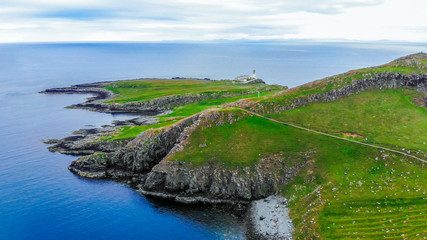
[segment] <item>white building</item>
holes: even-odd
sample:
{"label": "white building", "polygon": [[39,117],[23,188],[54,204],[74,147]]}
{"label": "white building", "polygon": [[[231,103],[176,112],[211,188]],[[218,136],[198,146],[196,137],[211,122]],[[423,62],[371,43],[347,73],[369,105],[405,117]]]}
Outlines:
{"label": "white building", "polygon": [[253,80],[257,79],[256,72],[254,69],[252,75],[242,75],[235,78],[236,81],[244,82]]}

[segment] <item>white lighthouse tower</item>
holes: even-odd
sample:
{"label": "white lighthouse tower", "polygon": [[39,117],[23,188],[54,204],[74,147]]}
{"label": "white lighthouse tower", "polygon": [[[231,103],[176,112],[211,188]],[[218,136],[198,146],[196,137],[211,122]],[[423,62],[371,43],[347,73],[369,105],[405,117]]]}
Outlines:
{"label": "white lighthouse tower", "polygon": [[256,75],[256,71],[254,70],[253,69],[252,79],[257,79]]}

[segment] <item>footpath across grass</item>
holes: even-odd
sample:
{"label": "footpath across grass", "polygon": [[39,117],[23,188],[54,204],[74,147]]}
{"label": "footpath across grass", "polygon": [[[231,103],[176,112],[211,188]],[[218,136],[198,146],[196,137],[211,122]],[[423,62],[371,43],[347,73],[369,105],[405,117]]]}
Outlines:
{"label": "footpath across grass", "polygon": [[[173,108],[173,112],[169,114],[165,115],[158,116],[157,118],[159,122],[157,124],[140,126],[126,126],[119,128],[117,132],[113,135],[108,136],[100,138],[100,140],[107,141],[111,141],[134,138],[138,135],[144,131],[148,129],[154,129],[164,127],[175,123],[180,120],[193,115],[197,113],[201,112],[210,108],[215,108],[219,107],[223,104],[236,101],[242,99],[247,98],[258,99],[258,93],[254,93],[254,94],[232,97],[221,98],[198,102],[186,105]],[[264,91],[260,92],[260,97],[263,97],[281,91],[280,89],[273,89],[275,90]]]}
{"label": "footpath across grass", "polygon": [[[289,200],[290,213],[295,226],[294,239],[427,239],[427,174],[425,164],[403,155],[335,138],[277,123],[261,117],[249,115],[236,109],[221,109],[234,115],[241,114],[242,119],[232,124],[227,123],[212,127],[212,123],[200,123],[201,130],[194,131],[187,140],[183,150],[169,155],[167,161],[191,162],[193,167],[215,165],[230,169],[239,169],[259,164],[261,158],[272,156],[280,156],[280,161],[291,166],[301,163],[305,164],[295,179],[280,188],[280,193]],[[275,119],[296,124],[316,130],[404,151],[425,159],[427,151],[427,109],[413,103],[426,95],[411,88],[390,90],[373,90],[346,97],[327,103],[313,103],[305,107],[268,116]],[[379,72],[426,73],[426,59],[425,58],[404,58],[382,66],[354,71],[315,82],[279,96],[268,96],[266,101],[280,101],[284,98],[327,91],[341,87],[356,79],[368,77]],[[132,137],[147,129],[165,126],[198,112],[228,102],[238,100],[233,98],[206,101],[175,108],[173,113],[160,117],[157,125],[126,127],[113,138],[119,139]],[[243,89],[230,89],[226,91],[240,91]],[[193,93],[198,92],[195,87]]]}
{"label": "footpath across grass", "polygon": [[[360,239],[394,237],[403,235],[413,239],[426,235],[427,187],[427,179],[425,168],[421,163],[398,154],[388,152],[294,128],[254,116],[248,116],[238,122],[193,132],[184,150],[176,153],[168,158],[168,161],[192,162],[194,167],[215,163],[230,169],[250,167],[257,163],[260,158],[280,153],[291,164],[308,161],[298,176],[288,185],[283,187],[281,192],[290,202],[291,213],[296,229],[296,239],[303,239],[318,236],[328,239]],[[313,152],[308,160],[301,158],[302,153]]]}
{"label": "footpath across grass", "polygon": [[421,92],[411,89],[391,89],[387,90],[372,90],[355,95],[339,99],[335,101],[327,103],[313,103],[308,106],[276,114],[271,115],[272,118],[297,124],[301,126],[328,133],[355,139],[356,140],[388,146],[401,150],[402,148],[416,152],[423,152],[427,154],[427,142],[426,135],[420,133],[427,133],[427,108],[415,105],[411,100],[415,98],[424,98],[425,94]]}

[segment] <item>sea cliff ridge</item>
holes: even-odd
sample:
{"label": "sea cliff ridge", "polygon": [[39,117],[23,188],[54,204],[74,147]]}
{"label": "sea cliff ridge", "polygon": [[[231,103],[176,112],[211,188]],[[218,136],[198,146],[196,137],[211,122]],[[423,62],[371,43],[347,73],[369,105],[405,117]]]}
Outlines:
{"label": "sea cliff ridge", "polygon": [[[110,113],[134,113],[146,116],[99,129],[79,131],[77,137],[48,141],[55,144],[49,150],[82,156],[72,162],[68,169],[80,176],[87,178],[116,180],[125,183],[144,195],[170,199],[184,203],[226,203],[248,205],[253,201],[273,196],[285,196],[288,200],[271,201],[274,205],[278,202],[290,207],[290,215],[294,221],[293,234],[288,234],[290,228],[274,231],[267,230],[252,234],[258,238],[271,239],[325,237],[331,236],[361,237],[376,234],[364,229],[362,219],[352,210],[342,210],[343,214],[349,214],[363,231],[354,233],[342,231],[334,225],[341,218],[330,208],[336,204],[354,206],[358,195],[361,202],[380,201],[397,201],[396,211],[400,203],[401,193],[394,190],[403,186],[416,190],[405,202],[413,207],[420,207],[419,199],[425,197],[425,178],[418,178],[425,173],[424,164],[426,160],[426,138],[412,133],[426,131],[427,79],[427,54],[420,53],[404,57],[381,66],[357,70],[323,79],[291,89],[285,87],[256,83],[252,85],[240,84],[229,81],[209,81],[198,79],[180,79],[172,80],[146,79],[78,85],[67,88],[48,89],[42,93],[88,93],[96,95],[85,102],[70,107]],[[324,105],[328,103],[328,115],[332,115],[331,122],[309,122],[308,111],[312,117],[321,116]],[[368,185],[392,181],[377,192],[371,191],[367,194]],[[425,235],[421,227],[405,231],[409,236]],[[389,176],[391,169],[400,169],[410,175]],[[375,126],[382,119],[389,119],[382,126],[388,130],[380,132]],[[352,112],[344,116],[340,106],[351,106]],[[264,221],[265,217],[252,212],[250,216],[257,216],[255,221]],[[363,126],[353,122],[355,117]],[[410,115],[412,120],[401,121]],[[345,118],[353,113],[353,120]],[[416,218],[408,212],[407,218]],[[370,212],[369,204],[363,208]],[[326,115],[323,121],[329,121]],[[402,229],[407,226],[402,222]],[[345,195],[353,196],[352,200]]]}

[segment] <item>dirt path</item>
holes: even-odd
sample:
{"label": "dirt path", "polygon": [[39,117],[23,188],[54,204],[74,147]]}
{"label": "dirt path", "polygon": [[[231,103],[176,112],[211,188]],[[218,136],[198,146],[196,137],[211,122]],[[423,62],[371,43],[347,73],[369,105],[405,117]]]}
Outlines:
{"label": "dirt path", "polygon": [[427,163],[427,161],[418,157],[408,154],[404,152],[388,148],[375,145],[361,142],[329,134],[311,129],[295,125],[294,124],[282,121],[267,117],[257,113],[241,108],[236,108],[243,111],[244,111],[248,113],[268,120],[300,129],[315,133],[342,140],[359,144],[367,146],[384,150],[404,155],[415,159],[424,163]]}

